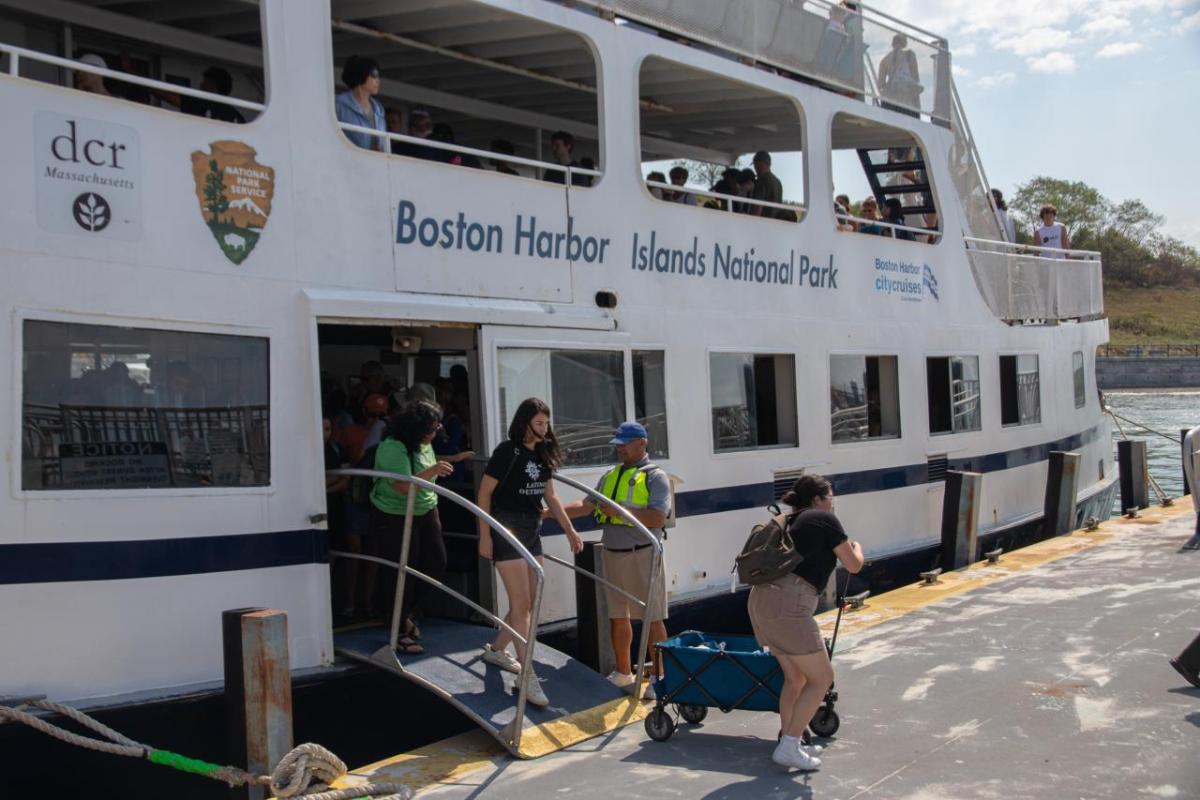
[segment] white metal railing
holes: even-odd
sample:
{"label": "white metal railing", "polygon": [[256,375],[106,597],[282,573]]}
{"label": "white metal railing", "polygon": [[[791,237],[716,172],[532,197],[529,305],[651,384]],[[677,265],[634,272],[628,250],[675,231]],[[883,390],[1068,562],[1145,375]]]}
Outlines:
{"label": "white metal railing", "polygon": [[[1060,250],[966,237],[966,253],[978,288],[984,300],[997,317],[1007,322],[1079,320],[1095,319],[1103,315],[1102,264],[1099,253],[1092,251]],[[1052,251],[1061,255],[1057,258],[1041,254]]]}
{"label": "white metal railing", "polygon": [[[941,234],[939,230],[902,225],[881,220],[857,217],[852,215],[839,213],[835,217],[840,221],[874,225],[894,231],[902,231],[924,236],[929,236],[940,238]],[[856,229],[855,233],[862,233]]]}
{"label": "white metal railing", "polygon": [[8,75],[12,77],[20,77],[20,64],[23,59],[92,74],[130,84],[157,89],[174,94],[212,101],[218,103],[261,113],[266,109],[265,104],[196,89],[106,68],[96,67],[76,60],[55,56],[16,46],[0,43],[0,52],[9,56]]}
{"label": "white metal railing", "polygon": [[[650,187],[677,192],[683,192],[694,196],[716,198],[727,201],[724,208],[719,209],[734,214],[733,203],[741,203],[761,207],[790,211],[796,214],[796,222],[803,218],[807,208],[801,203],[782,203],[723,193],[710,190],[706,190],[656,181],[645,180],[645,184]],[[673,202],[664,198],[657,198],[667,202]]]}
{"label": "white metal railing", "polygon": [[[536,160],[502,153],[403,134],[395,133],[342,122],[337,123],[341,129],[367,135],[379,139],[416,145],[427,148],[483,158],[540,169],[565,173],[568,185],[573,175],[585,175],[591,177],[601,177],[604,173],[599,170]],[[390,150],[384,154],[391,155]]]}

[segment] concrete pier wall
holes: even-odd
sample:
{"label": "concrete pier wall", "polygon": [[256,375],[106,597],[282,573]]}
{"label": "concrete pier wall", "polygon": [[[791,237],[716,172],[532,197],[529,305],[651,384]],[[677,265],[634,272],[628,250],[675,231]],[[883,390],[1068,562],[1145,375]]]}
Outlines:
{"label": "concrete pier wall", "polygon": [[1137,358],[1129,357],[1097,357],[1096,362],[1096,377],[1100,389],[1154,388],[1200,388],[1200,358],[1186,357]]}

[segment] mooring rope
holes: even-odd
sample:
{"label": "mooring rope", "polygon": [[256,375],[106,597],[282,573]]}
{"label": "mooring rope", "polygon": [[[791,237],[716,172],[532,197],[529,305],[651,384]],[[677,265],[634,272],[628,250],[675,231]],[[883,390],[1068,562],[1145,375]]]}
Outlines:
{"label": "mooring rope", "polygon": [[[1137,428],[1167,439],[1176,444],[1182,444],[1181,439],[1151,428],[1121,416],[1117,414],[1106,406],[1104,409],[1106,413],[1110,414],[1115,419],[1124,421]],[[1121,431],[1125,439],[1129,438]]]}
{"label": "mooring rope", "polygon": [[[30,699],[15,707],[0,706],[0,722],[12,721],[19,722],[61,741],[83,748],[114,755],[144,759],[156,764],[222,781],[232,788],[249,784],[268,786],[275,797],[301,800],[351,800],[355,798],[379,798],[383,800],[410,800],[413,792],[407,787],[391,783],[367,784],[341,789],[330,789],[328,785],[348,772],[345,763],[324,747],[310,743],[297,746],[282,758],[270,775],[259,775],[234,767],[214,764],[164,750],[155,749],[130,739],[75,708],[43,699]],[[27,706],[60,714],[105,738],[95,738],[68,731],[22,709]]]}
{"label": "mooring rope", "polygon": [[[1158,432],[1122,417],[1118,415],[1106,406],[1104,406],[1104,412],[1109,414],[1114,420],[1117,426],[1119,432],[1124,440],[1129,440],[1128,436],[1121,425],[1121,419],[1140,428],[1172,440],[1177,443],[1182,443],[1177,439],[1173,439],[1165,434]],[[1161,505],[1166,506],[1172,505],[1172,501],[1161,488],[1155,478],[1147,471],[1147,477],[1158,498]]]}

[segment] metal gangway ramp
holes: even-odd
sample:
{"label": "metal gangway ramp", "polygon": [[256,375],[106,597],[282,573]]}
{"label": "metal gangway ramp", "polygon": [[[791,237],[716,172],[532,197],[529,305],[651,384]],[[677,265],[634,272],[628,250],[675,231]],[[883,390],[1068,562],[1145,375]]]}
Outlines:
{"label": "metal gangway ramp", "polygon": [[[473,503],[450,490],[422,478],[378,470],[342,469],[327,471],[327,475],[391,479],[431,491],[464,508],[510,542],[536,575],[527,648],[551,705],[541,709],[526,702],[527,663],[516,676],[481,660],[483,646],[495,637],[495,627],[430,617],[422,621],[422,654],[396,652],[402,622],[400,615],[405,582],[410,576],[445,592],[525,644],[527,640],[497,615],[449,586],[407,565],[412,529],[415,492],[409,491],[399,562],[351,552],[331,551],[332,556],[373,562],[396,570],[396,593],[389,625],[334,631],[334,647],[337,654],[384,669],[426,688],[469,717],[518,758],[537,758],[642,718],[646,713],[638,699],[646,676],[639,667],[632,696],[578,660],[537,641],[538,618],[545,578],[544,567],[504,526]],[[665,588],[657,578],[663,553],[661,542],[629,512],[592,488],[554,472],[553,479],[577,489],[629,522],[652,545],[655,563],[644,599],[629,594],[592,572],[548,554],[543,558],[618,591],[642,607]],[[646,653],[649,625],[642,625],[637,654]]]}

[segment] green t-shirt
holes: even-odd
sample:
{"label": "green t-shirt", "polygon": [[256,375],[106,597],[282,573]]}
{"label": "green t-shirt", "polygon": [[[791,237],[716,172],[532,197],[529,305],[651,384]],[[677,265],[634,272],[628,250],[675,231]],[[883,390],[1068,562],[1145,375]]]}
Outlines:
{"label": "green t-shirt", "polygon": [[[415,474],[406,449],[403,443],[394,439],[386,439],[377,446],[374,469],[406,475]],[[387,513],[401,516],[406,513],[407,496],[396,491],[395,482],[387,479],[376,479],[369,498],[374,506]],[[423,515],[437,506],[437,493],[426,489],[418,489],[414,501],[414,515]],[[419,473],[435,465],[437,458],[430,444],[423,444],[416,454],[416,466],[415,473]]]}

